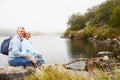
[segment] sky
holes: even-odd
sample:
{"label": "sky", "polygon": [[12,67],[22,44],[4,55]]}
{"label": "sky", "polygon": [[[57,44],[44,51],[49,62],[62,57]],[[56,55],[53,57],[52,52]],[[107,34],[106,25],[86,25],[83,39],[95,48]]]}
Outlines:
{"label": "sky", "polygon": [[30,30],[31,31],[35,31],[43,33],[47,33],[62,32],[66,30],[68,28],[67,23],[68,19],[71,15],[79,12],[79,13],[83,14],[85,13],[87,9],[100,4],[102,2],[106,0],[0,0],[0,28],[6,28],[4,29],[14,30],[18,27],[20,26],[24,26],[25,28]]}

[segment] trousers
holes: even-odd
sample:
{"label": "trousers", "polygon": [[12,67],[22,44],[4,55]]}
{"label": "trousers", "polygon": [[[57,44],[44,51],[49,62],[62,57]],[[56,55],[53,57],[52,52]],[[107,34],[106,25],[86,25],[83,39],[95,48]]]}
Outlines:
{"label": "trousers", "polygon": [[[13,60],[8,61],[8,63],[12,66],[32,66],[33,64],[30,60],[24,57],[16,57],[18,58],[14,58]],[[36,65],[40,65],[45,63],[43,59],[39,57],[35,57],[35,58],[37,61]]]}

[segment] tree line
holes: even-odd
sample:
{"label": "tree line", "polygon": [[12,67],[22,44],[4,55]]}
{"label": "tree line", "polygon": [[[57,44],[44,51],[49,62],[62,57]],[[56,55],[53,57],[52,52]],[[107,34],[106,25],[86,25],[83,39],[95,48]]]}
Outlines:
{"label": "tree line", "polygon": [[86,27],[90,26],[93,27],[93,26],[97,27],[106,26],[114,28],[120,29],[120,0],[106,0],[106,1],[101,3],[100,5],[94,6],[92,8],[88,8],[86,12],[83,14],[79,13],[75,13],[70,16],[67,23],[68,26],[67,31],[77,31],[85,28]]}

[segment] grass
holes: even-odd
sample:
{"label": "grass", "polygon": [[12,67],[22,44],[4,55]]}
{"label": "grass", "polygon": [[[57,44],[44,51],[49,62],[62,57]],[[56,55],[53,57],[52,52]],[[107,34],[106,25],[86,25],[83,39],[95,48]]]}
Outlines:
{"label": "grass", "polygon": [[120,75],[118,69],[116,69],[113,71],[111,72],[113,73],[108,73],[101,71],[97,69],[96,68],[96,72],[93,76],[93,74],[89,74],[88,72],[82,71],[76,71],[68,70],[60,66],[52,67],[54,66],[46,66],[48,67],[43,67],[40,69],[36,69],[36,73],[34,73],[28,76],[26,76],[24,80],[120,80]]}

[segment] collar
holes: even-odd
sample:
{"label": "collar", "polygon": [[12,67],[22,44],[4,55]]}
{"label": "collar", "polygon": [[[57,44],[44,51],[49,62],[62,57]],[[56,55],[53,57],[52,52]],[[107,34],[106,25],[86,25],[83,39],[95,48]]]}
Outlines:
{"label": "collar", "polygon": [[18,39],[22,40],[23,38],[22,36],[22,38],[18,35],[17,34],[15,35]]}

